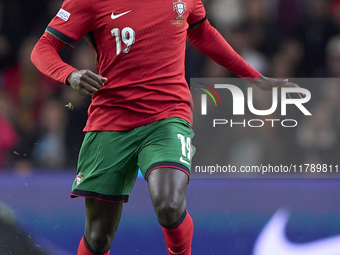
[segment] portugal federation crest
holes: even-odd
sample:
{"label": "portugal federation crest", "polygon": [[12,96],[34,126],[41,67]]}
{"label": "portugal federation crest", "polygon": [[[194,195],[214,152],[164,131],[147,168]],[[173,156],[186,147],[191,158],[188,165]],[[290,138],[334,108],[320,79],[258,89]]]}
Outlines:
{"label": "portugal federation crest", "polygon": [[80,172],[76,177],[76,185],[79,185],[80,183],[84,178],[82,176],[83,173]]}
{"label": "portugal federation crest", "polygon": [[183,19],[183,15],[184,13],[187,9],[187,4],[181,0],[177,0],[177,2],[173,2],[173,11],[177,11],[176,12],[178,15],[179,16],[175,19]]}

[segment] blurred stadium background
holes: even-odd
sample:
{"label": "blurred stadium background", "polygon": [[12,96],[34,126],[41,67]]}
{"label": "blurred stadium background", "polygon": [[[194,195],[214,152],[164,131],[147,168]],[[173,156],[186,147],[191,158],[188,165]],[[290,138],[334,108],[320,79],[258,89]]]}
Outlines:
{"label": "blurred stadium background", "polygon": [[[76,254],[78,242],[83,234],[84,220],[83,199],[70,200],[69,193],[75,170],[77,156],[83,137],[82,129],[85,125],[90,98],[82,96],[66,86],[55,82],[41,75],[30,62],[30,52],[50,20],[60,8],[62,1],[57,0],[42,1],[0,0],[0,254],[27,255],[34,254],[67,255]],[[248,159],[273,159],[273,163],[317,163],[338,164],[340,119],[340,87],[337,79],[340,75],[340,0],[204,0],[208,19],[223,35],[239,54],[264,75],[272,77],[305,78],[336,78],[326,86],[308,86],[313,98],[309,104],[313,117],[301,123],[298,128],[282,134],[282,129],[262,129],[253,133],[243,132],[237,129],[229,134],[222,151],[230,162],[239,162],[241,155]],[[188,207],[195,222],[195,231],[193,243],[193,254],[204,255],[222,254],[255,255],[296,255],[340,255],[340,207],[337,200],[340,194],[337,179],[192,179],[188,191]],[[151,205],[145,181],[138,178],[129,203],[124,208],[124,214],[112,250],[118,254],[165,254],[163,238]],[[209,60],[188,43],[186,63],[186,76],[188,80],[193,77],[233,77],[233,74]],[[61,52],[63,59],[78,68],[94,69],[94,52],[81,40],[75,50],[63,48]],[[72,110],[64,105],[73,104]]]}

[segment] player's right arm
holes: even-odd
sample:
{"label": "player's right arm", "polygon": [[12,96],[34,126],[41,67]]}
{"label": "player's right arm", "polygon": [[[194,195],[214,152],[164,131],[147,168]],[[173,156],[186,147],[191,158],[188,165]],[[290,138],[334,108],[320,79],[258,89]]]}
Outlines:
{"label": "player's right arm", "polygon": [[106,78],[94,73],[89,70],[79,70],[64,62],[60,57],[58,52],[63,46],[68,45],[71,47],[75,47],[77,41],[88,32],[91,27],[92,10],[91,1],[86,1],[74,0],[70,1],[66,0],[57,15],[51,21],[42,37],[38,41],[33,50],[31,55],[31,59],[34,65],[44,74],[62,83],[68,84],[74,89],[84,94],[93,94],[104,85]]}
{"label": "player's right arm", "polygon": [[78,70],[70,65],[64,62],[59,56],[58,51],[66,44],[61,41],[48,33],[44,33],[35,46],[32,52],[31,56],[31,60],[36,67],[43,73],[48,76],[62,83],[68,84],[74,89],[84,94],[93,94],[104,85],[106,78],[94,73],[89,70]]}

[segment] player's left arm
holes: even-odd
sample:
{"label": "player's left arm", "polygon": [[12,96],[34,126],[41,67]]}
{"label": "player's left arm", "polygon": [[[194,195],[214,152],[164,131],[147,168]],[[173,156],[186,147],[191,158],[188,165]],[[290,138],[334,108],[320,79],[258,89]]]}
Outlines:
{"label": "player's left arm", "polygon": [[238,54],[235,51],[216,29],[210,24],[208,20],[204,19],[204,21],[194,26],[189,26],[188,33],[187,35],[189,40],[203,53],[222,66],[230,70],[238,76],[247,80],[262,90],[269,90],[275,87],[299,87],[297,84],[289,82],[288,79],[283,79],[269,78],[264,76],[252,67]]}

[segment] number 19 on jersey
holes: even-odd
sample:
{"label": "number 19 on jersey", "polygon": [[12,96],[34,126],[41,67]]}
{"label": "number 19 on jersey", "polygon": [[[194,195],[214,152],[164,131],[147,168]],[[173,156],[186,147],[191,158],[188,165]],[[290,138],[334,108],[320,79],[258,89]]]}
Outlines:
{"label": "number 19 on jersey", "polygon": [[[121,34],[120,31],[117,27],[111,30],[111,35],[115,37],[116,43],[116,53],[117,57],[121,52],[126,53],[130,50],[132,44],[134,44],[135,40],[135,33],[133,29],[129,27],[126,27],[122,29]],[[126,46],[124,50],[122,52],[122,48],[121,43],[122,41]]]}

